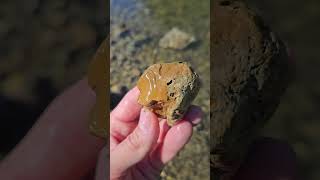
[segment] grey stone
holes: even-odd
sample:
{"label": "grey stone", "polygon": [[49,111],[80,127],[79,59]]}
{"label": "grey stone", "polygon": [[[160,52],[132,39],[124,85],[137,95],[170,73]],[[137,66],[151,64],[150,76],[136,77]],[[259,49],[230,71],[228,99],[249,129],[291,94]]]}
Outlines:
{"label": "grey stone", "polygon": [[185,32],[184,32],[177,28],[173,28],[173,29],[166,33],[162,39],[160,39],[159,44],[160,47],[165,48],[170,48],[178,50],[182,50],[189,46],[190,44],[195,42],[196,41],[195,37]]}

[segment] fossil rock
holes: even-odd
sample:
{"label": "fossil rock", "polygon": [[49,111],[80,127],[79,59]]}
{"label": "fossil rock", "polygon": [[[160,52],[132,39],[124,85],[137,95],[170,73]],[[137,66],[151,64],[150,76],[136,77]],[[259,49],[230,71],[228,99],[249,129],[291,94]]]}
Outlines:
{"label": "fossil rock", "polygon": [[137,85],[140,91],[140,95],[138,101],[138,103],[148,108],[158,115],[159,117],[167,119],[167,121],[170,126],[174,125],[184,114],[193,100],[196,96],[199,90],[200,86],[200,81],[198,75],[191,69],[187,63],[181,62],[177,62],[171,63],[156,64],[149,67],[143,74],[138,81]]}
{"label": "fossil rock", "polygon": [[184,49],[192,43],[195,42],[195,37],[192,36],[176,28],[174,28],[167,33],[165,35],[159,42],[159,46],[163,48],[170,48],[179,50],[183,50]]}
{"label": "fossil rock", "polygon": [[245,5],[242,1],[216,0],[213,4],[213,18],[211,24],[213,28],[213,33],[211,37],[211,98],[210,126],[211,170],[213,177],[219,178],[226,177],[234,171],[245,155],[248,145],[256,136],[258,131],[274,112],[279,104],[280,98],[287,86],[289,74],[288,67],[288,56],[284,45],[270,30],[256,14]]}
{"label": "fossil rock", "polygon": [[91,88],[95,91],[96,95],[96,103],[92,110],[91,116],[91,120],[89,126],[91,132],[97,136],[104,138],[107,138],[108,134],[109,127],[108,114],[109,107],[108,96],[107,96],[109,89],[109,75],[107,70],[107,66],[109,55],[109,48],[108,44],[110,39],[106,39],[102,44],[96,53],[89,66],[88,77],[88,82]]}

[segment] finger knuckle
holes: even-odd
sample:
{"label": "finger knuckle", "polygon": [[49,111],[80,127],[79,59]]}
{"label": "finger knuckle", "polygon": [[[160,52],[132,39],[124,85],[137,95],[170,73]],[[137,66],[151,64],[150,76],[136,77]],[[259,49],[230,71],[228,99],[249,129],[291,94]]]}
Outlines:
{"label": "finger knuckle", "polygon": [[134,132],[128,136],[127,139],[127,145],[130,150],[136,150],[140,148],[141,147],[141,143],[140,139],[141,139],[138,133]]}

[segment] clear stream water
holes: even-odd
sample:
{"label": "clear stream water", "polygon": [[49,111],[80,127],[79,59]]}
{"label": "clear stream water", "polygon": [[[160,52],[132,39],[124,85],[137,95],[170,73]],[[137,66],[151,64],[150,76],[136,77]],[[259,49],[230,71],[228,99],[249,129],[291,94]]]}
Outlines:
{"label": "clear stream water", "polygon": [[174,27],[176,27],[196,37],[197,43],[193,46],[182,51],[169,51],[170,56],[176,56],[172,59],[179,57],[186,57],[195,70],[199,75],[202,81],[203,85],[194,103],[201,106],[205,112],[205,116],[201,125],[194,130],[196,130],[191,141],[177,158],[167,166],[162,174],[162,179],[209,179],[209,109],[210,57],[209,52],[210,12],[210,0],[148,0],[110,0],[110,7],[111,21],[118,23],[123,23],[128,24],[132,27],[155,35],[156,42],[167,32]]}

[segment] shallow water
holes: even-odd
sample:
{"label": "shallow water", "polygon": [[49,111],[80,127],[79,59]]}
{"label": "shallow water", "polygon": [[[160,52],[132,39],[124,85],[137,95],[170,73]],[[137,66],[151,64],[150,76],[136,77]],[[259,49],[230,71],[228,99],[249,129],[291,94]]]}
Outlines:
{"label": "shallow water", "polygon": [[167,32],[172,28],[176,27],[192,35],[197,39],[196,43],[192,44],[186,50],[174,52],[176,56],[170,59],[161,61],[170,61],[178,58],[188,61],[196,68],[196,70],[200,75],[204,84],[209,84],[209,47],[210,17],[209,19],[210,9],[210,0],[199,0],[201,1],[193,0],[188,1],[178,0],[176,1],[164,0],[160,2],[155,0],[111,0],[110,5],[111,22],[122,22],[130,26],[145,32],[151,33],[154,38],[158,40]]}
{"label": "shallow water", "polygon": [[[179,60],[188,61],[200,77],[203,85],[194,103],[202,107],[205,113],[202,124],[196,128],[190,143],[185,148],[175,159],[174,161],[170,162],[162,173],[162,179],[209,179],[209,91],[210,75],[209,40],[210,24],[209,20],[210,8],[210,0],[178,0],[174,1],[166,0],[159,1],[155,0],[111,0],[110,6],[111,22],[111,31],[114,30],[112,26],[116,26],[123,23],[129,28],[143,32],[143,36],[151,36],[152,42],[144,46],[148,46],[141,51],[145,52],[142,60],[138,61],[138,65],[131,64],[128,72],[116,70],[118,66],[126,68],[126,65],[120,66],[117,64],[130,64],[130,63],[117,60],[111,62],[111,73],[118,78],[111,79],[111,83],[119,84],[131,88],[136,82],[131,80],[127,80],[128,76],[132,76],[130,72],[132,68],[142,69],[154,63],[163,62],[170,62]],[[198,41],[184,50],[171,50],[159,48],[158,41],[169,31],[175,27],[194,36]],[[116,53],[122,54],[126,54],[128,50],[125,47]],[[121,39],[117,44],[122,44]],[[136,58],[128,58],[134,61]],[[149,54],[157,54],[154,56]]]}
{"label": "shallow water", "polygon": [[183,30],[196,36],[199,40],[203,40],[208,37],[209,29],[210,31],[210,17],[209,19],[210,11],[210,0],[192,0],[188,1],[178,0],[174,1],[166,0],[161,1],[151,0],[110,0],[110,11],[111,19],[124,22],[131,24],[134,24],[135,27],[143,29],[147,31],[153,31],[159,33],[167,31],[174,27],[177,27]]}

